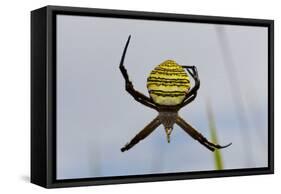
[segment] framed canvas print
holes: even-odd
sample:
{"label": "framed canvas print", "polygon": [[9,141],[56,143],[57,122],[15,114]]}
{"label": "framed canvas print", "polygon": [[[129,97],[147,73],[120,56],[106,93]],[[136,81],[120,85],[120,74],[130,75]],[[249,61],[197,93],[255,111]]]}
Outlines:
{"label": "framed canvas print", "polygon": [[47,6],[31,12],[31,182],[47,188],[107,184],[171,180],[265,174],[273,173],[273,60],[273,20],[268,20],[174,14],[51,6]]}

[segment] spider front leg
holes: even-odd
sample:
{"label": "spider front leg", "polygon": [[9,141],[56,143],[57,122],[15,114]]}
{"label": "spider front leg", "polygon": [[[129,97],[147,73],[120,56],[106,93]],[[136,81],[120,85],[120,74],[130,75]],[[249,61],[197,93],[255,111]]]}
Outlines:
{"label": "spider front leg", "polygon": [[134,99],[144,105],[154,109],[157,110],[157,108],[153,101],[148,97],[134,89],[133,85],[129,78],[127,71],[124,65],[123,65],[125,57],[130,40],[131,36],[129,36],[124,49],[120,63],[119,67],[122,74],[125,80],[126,90],[126,91],[134,97]]}
{"label": "spider front leg", "polygon": [[133,147],[135,145],[140,141],[145,138],[155,130],[161,123],[158,117],[158,116],[151,122],[142,130],[128,143],[122,148],[121,149],[122,152],[126,151]]}
{"label": "spider front leg", "polygon": [[227,144],[229,145],[222,146],[218,144],[214,144],[208,141],[203,135],[198,132],[191,126],[180,117],[178,116],[176,120],[176,123],[187,133],[193,138],[198,141],[204,146],[210,150],[213,151],[215,151],[215,149],[220,149],[225,148],[231,145],[232,143]]}

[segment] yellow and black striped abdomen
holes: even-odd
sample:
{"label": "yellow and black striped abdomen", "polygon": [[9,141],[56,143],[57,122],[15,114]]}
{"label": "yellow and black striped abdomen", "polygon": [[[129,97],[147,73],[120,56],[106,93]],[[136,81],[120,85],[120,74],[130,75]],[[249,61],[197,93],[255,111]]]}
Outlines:
{"label": "yellow and black striped abdomen", "polygon": [[163,105],[171,106],[180,104],[184,99],[187,93],[190,88],[190,84],[189,77],[183,68],[174,61],[172,60],[166,60],[155,68],[148,77],[147,82],[147,87],[150,95],[154,102],[158,104]]}

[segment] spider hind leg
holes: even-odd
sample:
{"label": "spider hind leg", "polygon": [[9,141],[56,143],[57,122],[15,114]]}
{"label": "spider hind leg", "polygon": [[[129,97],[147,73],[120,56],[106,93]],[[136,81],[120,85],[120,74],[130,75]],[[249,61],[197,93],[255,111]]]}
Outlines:
{"label": "spider hind leg", "polygon": [[127,70],[124,65],[124,62],[127,50],[131,37],[131,35],[129,36],[124,49],[123,52],[119,66],[119,68],[123,77],[125,80],[125,87],[127,92],[138,102],[146,106],[154,109],[157,110],[157,108],[153,101],[148,97],[140,92],[134,89],[133,83],[130,81],[129,76]]}

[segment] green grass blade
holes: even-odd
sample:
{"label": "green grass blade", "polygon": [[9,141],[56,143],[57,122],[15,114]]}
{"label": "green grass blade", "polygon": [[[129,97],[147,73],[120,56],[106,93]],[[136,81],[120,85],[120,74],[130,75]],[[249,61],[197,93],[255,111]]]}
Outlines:
{"label": "green grass blade", "polygon": [[[209,127],[211,135],[211,141],[216,144],[218,144],[217,130],[216,128],[214,116],[211,105],[208,102],[207,105],[207,116],[208,114]],[[214,156],[215,168],[217,170],[222,170],[224,167],[222,157],[221,151],[218,149],[213,152]]]}

